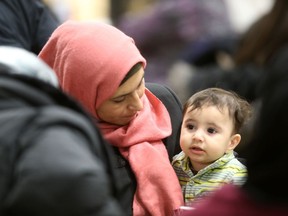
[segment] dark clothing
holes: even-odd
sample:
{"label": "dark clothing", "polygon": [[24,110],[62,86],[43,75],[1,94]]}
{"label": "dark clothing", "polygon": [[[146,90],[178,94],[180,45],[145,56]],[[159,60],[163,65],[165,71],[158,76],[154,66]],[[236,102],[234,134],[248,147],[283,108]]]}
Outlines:
{"label": "dark clothing", "polygon": [[[288,57],[288,47],[287,45],[278,51],[271,61],[270,65],[265,68],[266,70],[260,85],[258,93],[260,104],[259,110],[257,110],[258,116],[256,120],[251,141],[247,146],[247,157],[248,177],[245,187],[248,192],[254,196],[257,200],[271,204],[279,204],[281,203],[287,206],[288,200],[288,187],[285,183],[288,181],[287,170],[288,170],[287,161],[288,146],[285,140],[287,139],[287,132],[288,116],[287,112],[288,104],[288,75],[287,71]],[[272,150],[277,149],[277,153]],[[267,167],[274,167],[270,169]],[[271,181],[273,178],[273,184]]]}
{"label": "dark clothing", "polygon": [[0,45],[8,45],[23,48],[36,54],[38,54],[54,30],[59,24],[58,20],[51,11],[42,1],[38,0],[0,0]]}
{"label": "dark clothing", "polygon": [[168,152],[170,160],[171,161],[175,155],[181,152],[180,144],[179,142],[181,125],[182,121],[182,105],[177,96],[171,89],[166,86],[157,84],[155,83],[146,83],[146,87],[155,95],[160,99],[165,106],[169,113],[171,119],[172,127],[172,134],[164,140],[164,143]]}
{"label": "dark clothing", "polygon": [[210,66],[199,68],[192,78],[188,84],[187,88],[190,96],[197,92],[204,89],[211,87],[217,87],[222,88],[227,90],[231,90],[243,97],[250,102],[251,102],[257,99],[257,87],[261,78],[263,74],[261,68],[251,64],[249,65],[244,65],[240,67],[226,71],[216,66]]}
{"label": "dark clothing", "polygon": [[[179,143],[180,130],[181,126],[182,118],[182,107],[177,97],[172,90],[165,86],[152,83],[146,83],[146,87],[161,100],[166,107],[170,115],[171,120],[172,124],[172,135],[164,140],[164,143],[167,149],[169,156],[170,160],[172,160],[172,157],[181,151]],[[132,216],[132,205],[134,196],[136,189],[137,183],[134,175],[129,164],[123,157],[119,152],[118,148],[114,147],[115,153],[115,158],[117,178],[118,179],[115,183],[120,190],[118,199],[122,207],[126,212],[126,216]]]}
{"label": "dark clothing", "polygon": [[288,210],[287,205],[271,205],[268,203],[260,203],[252,199],[246,191],[237,186],[228,184],[224,186],[214,194],[206,199],[203,203],[201,203],[192,210],[183,211],[180,215],[183,216],[244,216],[242,215],[249,216],[288,216]]}
{"label": "dark clothing", "polygon": [[0,74],[0,185],[0,215],[56,216],[103,215],[122,215],[120,207],[113,197],[116,191],[112,183],[119,181],[114,178],[110,156],[109,145],[105,143],[90,117],[75,102],[55,88],[38,80],[22,77],[16,79],[9,75]]}

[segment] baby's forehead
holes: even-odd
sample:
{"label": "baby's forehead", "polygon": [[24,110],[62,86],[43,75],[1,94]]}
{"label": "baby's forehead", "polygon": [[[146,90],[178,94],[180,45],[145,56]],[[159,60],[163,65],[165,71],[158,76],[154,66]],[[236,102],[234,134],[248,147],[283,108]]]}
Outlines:
{"label": "baby's forehead", "polygon": [[229,109],[227,105],[219,104],[214,104],[210,102],[205,103],[201,104],[201,106],[196,106],[198,105],[193,104],[188,107],[186,111],[186,114],[191,112],[195,112],[205,110],[205,109],[213,107],[217,109],[218,110],[220,111],[218,112],[224,113],[229,112]]}
{"label": "baby's forehead", "polygon": [[199,107],[192,106],[187,108],[187,109],[185,112],[183,117],[188,116],[194,116],[196,117],[201,114],[202,116],[204,113],[204,117],[206,115],[211,116],[211,114],[222,115],[229,117],[231,119],[233,119],[233,116],[230,115],[229,108],[226,106],[221,107],[216,105],[212,105],[210,104],[208,105],[207,105]]}
{"label": "baby's forehead", "polygon": [[191,122],[208,125],[218,125],[219,127],[228,124],[233,124],[231,125],[233,128],[234,122],[235,124],[234,119],[230,114],[228,108],[229,107],[222,107],[220,108],[215,105],[206,105],[208,106],[204,106],[196,108],[191,107],[191,108],[187,110],[183,117],[183,123],[186,122],[186,123]]}
{"label": "baby's forehead", "polygon": [[[219,111],[220,114],[226,116],[233,121],[234,121],[234,119],[233,115],[231,115],[230,111],[228,106],[220,106],[212,104],[206,104],[204,105],[199,107],[195,106],[191,106],[187,108],[186,112],[185,112],[183,117],[191,115],[195,115],[197,118],[197,115],[204,111],[204,112],[208,111],[207,112],[208,115],[211,111],[212,110],[208,108],[215,108],[216,111]],[[210,110],[207,110],[208,109]]]}

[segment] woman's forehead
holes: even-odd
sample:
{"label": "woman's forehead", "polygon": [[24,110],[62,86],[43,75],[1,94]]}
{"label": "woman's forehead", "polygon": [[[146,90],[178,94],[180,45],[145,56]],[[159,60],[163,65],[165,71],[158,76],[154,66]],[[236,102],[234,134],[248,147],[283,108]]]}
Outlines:
{"label": "woman's forehead", "polygon": [[119,87],[115,93],[112,97],[116,97],[131,93],[132,92],[138,88],[141,84],[144,77],[144,69],[141,67],[138,72],[137,72],[132,76],[124,83],[120,86]]}

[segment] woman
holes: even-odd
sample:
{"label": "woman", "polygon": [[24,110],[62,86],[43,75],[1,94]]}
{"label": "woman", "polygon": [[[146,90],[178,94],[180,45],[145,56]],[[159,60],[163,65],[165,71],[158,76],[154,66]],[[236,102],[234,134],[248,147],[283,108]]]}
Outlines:
{"label": "woman", "polygon": [[149,215],[169,215],[183,203],[183,199],[180,186],[175,173],[170,163],[168,154],[164,144],[163,140],[170,136],[172,130],[170,117],[167,110],[160,100],[145,87],[144,72],[146,62],[135,45],[133,39],[114,27],[106,24],[91,21],[81,22],[69,21],[62,24],[53,34],[39,55],[43,60],[55,70],[63,90],[79,100],[95,119],[105,137],[115,148],[115,159],[119,180],[116,184],[120,188],[118,196],[123,209],[127,210],[128,215]]}

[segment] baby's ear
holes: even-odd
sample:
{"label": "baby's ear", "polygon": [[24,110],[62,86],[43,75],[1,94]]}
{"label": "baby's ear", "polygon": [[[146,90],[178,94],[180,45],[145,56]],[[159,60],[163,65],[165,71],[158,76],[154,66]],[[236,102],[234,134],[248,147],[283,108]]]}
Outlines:
{"label": "baby's ear", "polygon": [[239,134],[235,134],[231,137],[229,145],[227,146],[227,150],[234,150],[240,142],[241,140],[241,135]]}

